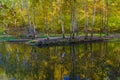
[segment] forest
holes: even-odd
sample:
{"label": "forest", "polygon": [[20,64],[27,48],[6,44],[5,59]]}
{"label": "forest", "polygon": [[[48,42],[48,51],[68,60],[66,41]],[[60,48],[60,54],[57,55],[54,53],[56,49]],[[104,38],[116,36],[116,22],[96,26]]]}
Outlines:
{"label": "forest", "polygon": [[22,36],[28,34],[30,34],[34,36],[40,34],[42,34],[48,37],[51,35],[54,36],[61,34],[64,37],[69,34],[73,37],[76,35],[83,35],[88,36],[90,33],[92,37],[95,34],[106,34],[106,35],[114,33],[119,33],[120,25],[120,21],[119,23],[120,17],[120,13],[119,9],[120,5],[119,6],[120,0],[0,0],[0,33],[3,34],[7,34],[17,36]]}
{"label": "forest", "polygon": [[0,0],[0,80],[120,80],[120,32],[120,0]]}

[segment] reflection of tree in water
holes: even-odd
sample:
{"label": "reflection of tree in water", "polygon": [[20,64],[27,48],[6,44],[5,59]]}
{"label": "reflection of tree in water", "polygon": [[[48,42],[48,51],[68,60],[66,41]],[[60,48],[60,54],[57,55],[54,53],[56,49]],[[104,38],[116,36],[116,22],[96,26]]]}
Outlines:
{"label": "reflection of tree in water", "polygon": [[94,80],[99,79],[97,80],[102,80],[109,77],[112,80],[116,80],[117,77],[120,76],[120,58],[119,60],[120,54],[119,56],[120,51],[118,47],[116,47],[117,43],[115,44],[105,42],[103,43],[98,43],[100,44],[92,43],[77,45],[66,46],[58,47],[52,47],[42,48],[32,47],[24,45],[16,44],[9,44],[3,43],[5,44],[0,44],[0,48],[5,50],[0,50],[0,60],[1,60],[3,64],[0,65],[1,70],[5,70],[5,72],[7,75],[7,77],[12,78],[18,80],[23,80],[27,79],[32,80],[63,80],[64,77],[68,75],[70,79],[71,80],[75,80],[75,77],[78,76],[82,79],[87,79]]}
{"label": "reflection of tree in water", "polygon": [[74,45],[70,46],[70,48],[71,52],[70,50],[71,54],[71,64],[72,68],[70,74],[70,80],[78,80],[79,78],[79,76],[77,70],[77,64],[76,60],[77,62],[76,57],[77,53],[76,52],[76,48],[78,48],[74,46],[76,45]]}
{"label": "reflection of tree in water", "polygon": [[47,47],[48,56],[47,54],[46,58],[46,62],[49,64],[45,67],[46,72],[45,70],[46,76],[45,80],[54,80],[54,61],[52,61],[50,57],[51,57],[50,52],[50,47]]}

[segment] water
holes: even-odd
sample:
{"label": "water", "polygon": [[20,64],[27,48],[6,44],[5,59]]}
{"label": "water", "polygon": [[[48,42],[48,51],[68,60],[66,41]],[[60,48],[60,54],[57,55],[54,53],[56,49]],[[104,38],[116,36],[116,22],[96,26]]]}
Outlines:
{"label": "water", "polygon": [[101,43],[89,43],[76,45],[66,46],[58,46],[39,48],[40,47],[31,46],[23,44],[9,43],[0,43],[0,80],[119,80],[120,74],[120,51],[119,46],[120,48],[120,43],[110,42],[103,42]]}

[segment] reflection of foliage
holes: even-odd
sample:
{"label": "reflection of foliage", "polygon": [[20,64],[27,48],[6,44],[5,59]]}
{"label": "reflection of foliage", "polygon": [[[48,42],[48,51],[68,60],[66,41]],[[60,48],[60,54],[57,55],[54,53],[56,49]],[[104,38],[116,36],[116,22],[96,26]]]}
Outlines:
{"label": "reflection of foliage", "polygon": [[[1,74],[5,73],[8,78],[14,78],[23,80],[27,79],[32,80],[53,80],[53,79],[57,80],[61,80],[61,77],[63,80],[63,77],[68,75],[72,78],[77,75],[78,76],[79,76],[82,78],[88,78],[91,80],[102,80],[108,77],[112,79],[116,79],[116,77],[120,76],[120,68],[119,70],[120,65],[120,61],[119,56],[120,58],[119,52],[120,52],[118,47],[115,45],[120,45],[116,43],[110,43],[102,42],[104,43],[85,44],[68,46],[60,47],[49,47],[45,48],[31,47],[27,45],[20,44],[6,43],[1,43],[0,46],[0,60],[4,64],[0,65],[0,70]],[[62,54],[65,53],[65,54],[63,57]]]}

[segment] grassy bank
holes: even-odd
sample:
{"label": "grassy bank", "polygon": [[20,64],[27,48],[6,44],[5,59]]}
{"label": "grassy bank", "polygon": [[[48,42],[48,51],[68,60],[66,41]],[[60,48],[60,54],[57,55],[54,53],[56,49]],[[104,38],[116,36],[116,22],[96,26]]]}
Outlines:
{"label": "grassy bank", "polygon": [[17,38],[10,35],[0,35],[0,41],[4,41],[13,40],[17,39]]}
{"label": "grassy bank", "polygon": [[[49,37],[58,37],[62,36],[62,34],[50,34]],[[39,33],[38,38],[47,38],[47,35],[45,34],[40,34]],[[78,33],[79,36],[85,36],[85,34],[83,33]],[[96,33],[95,32],[94,36],[100,36],[100,34]],[[104,37],[105,35],[106,34],[101,34],[101,37]],[[65,34],[65,36],[70,36],[70,34]],[[91,36],[91,34],[88,34],[88,36]]]}
{"label": "grassy bank", "polygon": [[[27,39],[29,38],[25,35],[23,35],[24,37],[23,38],[12,36],[14,35],[8,35],[0,34],[0,41],[8,41],[12,40],[16,41],[15,40],[23,39]],[[38,33],[37,38],[47,38],[46,34],[39,34]],[[49,37],[62,37],[62,34],[55,34],[57,35],[53,34],[50,34]],[[80,36],[86,36],[84,35],[86,34],[82,33],[77,34]],[[98,33],[94,34],[94,36],[98,36],[99,38],[100,34],[96,34]],[[65,34],[66,37],[69,37],[71,35],[69,34]],[[106,36],[104,35],[106,34],[101,34],[102,37]],[[87,35],[90,36],[90,34]]]}

